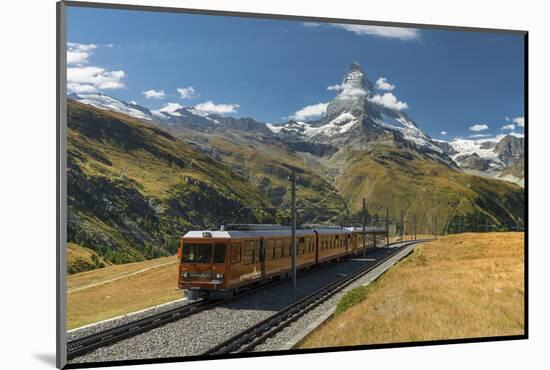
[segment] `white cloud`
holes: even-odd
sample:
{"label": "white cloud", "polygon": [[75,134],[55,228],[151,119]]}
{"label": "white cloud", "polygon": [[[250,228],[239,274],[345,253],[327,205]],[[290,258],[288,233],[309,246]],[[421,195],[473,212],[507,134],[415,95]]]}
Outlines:
{"label": "white cloud", "polygon": [[502,126],[501,129],[504,130],[513,130],[515,129],[515,125],[513,124],[509,124]]}
{"label": "white cloud", "polygon": [[67,91],[70,93],[91,93],[109,89],[118,89],[126,87],[123,81],[126,75],[124,71],[120,70],[116,71],[109,71],[101,67],[84,65],[89,63],[89,59],[92,54],[92,51],[98,48],[98,45],[92,44],[84,44],[72,42],[67,42]]}
{"label": "white cloud", "polygon": [[144,90],[142,94],[148,99],[163,99],[165,98],[165,94],[164,90],[155,90],[151,89],[146,91],[145,92]]}
{"label": "white cloud", "polygon": [[474,138],[483,138],[493,136],[490,134],[472,134],[474,135],[469,135],[469,137]]}
{"label": "white cloud", "polygon": [[444,136],[447,135],[447,131],[441,131],[440,134]]}
{"label": "white cloud", "polygon": [[382,95],[375,95],[368,99],[372,102],[394,110],[400,111],[408,108],[407,103],[398,100],[392,93],[389,92]]}
{"label": "white cloud", "polygon": [[108,89],[118,89],[126,87],[123,81],[126,75],[124,71],[108,71],[101,67],[89,66],[84,67],[71,67],[67,68],[67,87],[69,92],[91,92]]}
{"label": "white cloud", "polygon": [[177,92],[180,94],[180,98],[183,99],[191,99],[195,98],[199,96],[199,94],[197,94],[195,89],[191,86],[187,87],[177,88]]}
{"label": "white cloud", "polygon": [[332,26],[346,30],[354,33],[358,35],[367,35],[388,38],[396,38],[402,40],[416,40],[420,38],[420,33],[418,29],[412,28],[391,27],[385,26],[372,26],[366,25],[344,24],[331,24]]}
{"label": "white cloud", "polygon": [[329,86],[328,85],[327,90],[332,91],[338,91],[342,90],[342,85],[338,84],[336,84],[334,85]]}
{"label": "white cloud", "polygon": [[521,117],[517,117],[512,120],[512,122],[513,122],[519,126],[520,127],[524,127],[524,118],[522,115]]}
{"label": "white cloud", "polygon": [[506,122],[510,122],[510,118],[507,116],[505,116],[505,118]]}
{"label": "white cloud", "polygon": [[138,105],[138,103],[136,101],[132,100],[127,103],[134,105]]}
{"label": "white cloud", "polygon": [[389,83],[385,77],[380,77],[376,82],[376,87],[380,90],[388,91],[392,91],[395,87],[395,85]]}
{"label": "white cloud", "polygon": [[157,111],[151,111],[156,115],[158,115],[159,111],[161,113],[167,113],[174,116],[181,116],[181,114],[176,110],[183,108],[183,106],[177,103],[167,103],[161,108]]}
{"label": "white cloud", "polygon": [[316,29],[320,28],[321,24],[316,22],[304,22],[303,25],[304,27],[312,29]]}
{"label": "white cloud", "polygon": [[89,84],[69,83],[68,82],[67,87],[68,92],[77,94],[86,93],[92,93],[97,92],[97,88],[94,86]]}
{"label": "white cloud", "polygon": [[300,121],[316,118],[323,116],[326,112],[327,107],[329,103],[317,103],[319,104],[310,105],[303,108],[295,112],[291,117],[291,118],[295,120]]}
{"label": "white cloud", "polygon": [[366,95],[366,91],[360,88],[355,87],[348,83],[344,83],[342,84],[338,84],[332,85],[327,87],[327,90],[332,91],[339,91],[339,97],[345,99],[351,99],[359,96],[364,96]]}
{"label": "white cloud", "polygon": [[489,129],[488,125],[484,124],[476,124],[472,126],[468,129],[471,131],[477,132],[482,131]]}
{"label": "white cloud", "polygon": [[84,44],[71,42],[67,42],[67,65],[80,65],[88,63],[88,60],[91,54],[91,51],[97,48],[97,45],[93,44]]}
{"label": "white cloud", "polygon": [[197,111],[204,114],[218,114],[222,115],[224,114],[235,113],[240,106],[239,104],[216,104],[211,101],[206,101],[206,102],[195,105],[194,108]]}

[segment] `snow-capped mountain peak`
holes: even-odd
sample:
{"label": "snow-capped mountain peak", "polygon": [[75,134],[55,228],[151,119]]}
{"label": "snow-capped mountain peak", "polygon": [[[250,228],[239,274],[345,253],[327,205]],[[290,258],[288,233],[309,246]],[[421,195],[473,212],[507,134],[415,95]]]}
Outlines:
{"label": "snow-capped mountain peak", "polygon": [[102,109],[125,114],[135,118],[147,120],[152,120],[152,114],[150,110],[137,104],[129,103],[123,101],[101,93],[79,94],[73,94],[68,95],[68,98]]}
{"label": "snow-capped mountain peak", "polygon": [[348,113],[358,117],[364,113],[364,102],[366,97],[372,95],[373,89],[373,85],[362,70],[357,62],[353,62],[349,70],[344,77],[341,84],[329,87],[329,89],[339,91],[338,95],[331,101],[327,107],[326,117],[326,121],[331,121],[338,117],[344,113]]}
{"label": "snow-capped mountain peak", "polygon": [[212,122],[219,123],[216,119],[205,113],[197,110],[192,107],[185,107],[177,103],[169,103],[159,110],[151,110],[145,107],[139,105],[134,102],[129,103],[113,97],[99,93],[89,94],[73,94],[68,95],[69,98],[85,104],[91,105],[97,108],[125,114],[135,118],[149,121],[160,122],[168,124],[177,124],[184,121],[192,123],[197,123]]}
{"label": "snow-capped mountain peak", "polygon": [[454,161],[461,168],[465,171],[514,182],[523,185],[524,138],[522,134],[517,134],[514,133],[506,135],[498,135],[493,137],[478,139],[472,139],[456,138],[451,141],[443,141],[439,140],[438,143]]}
{"label": "snow-capped mountain peak", "polygon": [[298,140],[319,142],[337,146],[346,145],[353,141],[359,141],[364,142],[375,139],[386,133],[397,136],[400,140],[423,150],[427,150],[442,158],[445,163],[452,162],[445,154],[443,150],[405,113],[399,110],[393,109],[377,102],[374,86],[357,62],[353,62],[339,85],[330,86],[328,90],[336,90],[338,93],[333,100],[329,102],[325,116],[318,121],[306,122],[290,121],[281,125],[267,125],[272,131],[287,140]]}

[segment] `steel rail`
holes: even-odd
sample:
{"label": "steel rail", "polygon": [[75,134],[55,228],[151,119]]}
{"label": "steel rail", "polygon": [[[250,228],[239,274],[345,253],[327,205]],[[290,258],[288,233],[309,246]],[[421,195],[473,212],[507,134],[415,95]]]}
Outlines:
{"label": "steel rail", "polygon": [[331,297],[336,293],[385,262],[408,246],[425,241],[423,240],[417,240],[413,241],[405,242],[393,252],[372,263],[364,265],[351,273],[315,291],[268,318],[254,325],[221,343],[203,353],[203,355],[220,355],[232,353],[238,353],[249,352],[269,338],[317,306]]}

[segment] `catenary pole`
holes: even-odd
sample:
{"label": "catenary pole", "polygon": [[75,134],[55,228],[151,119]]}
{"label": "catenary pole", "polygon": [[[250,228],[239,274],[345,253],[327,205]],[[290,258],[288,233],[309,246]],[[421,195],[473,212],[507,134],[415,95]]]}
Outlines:
{"label": "catenary pole", "polygon": [[437,238],[437,215],[434,215],[434,236],[436,240]]}
{"label": "catenary pole", "polygon": [[296,173],[293,169],[291,177],[291,222],[292,226],[291,235],[291,248],[292,270],[292,280],[293,288],[295,291],[297,287],[296,260],[297,249],[296,246],[296,187]]}
{"label": "catenary pole", "polygon": [[386,207],[386,246],[389,246],[390,243],[389,238],[389,207]]}
{"label": "catenary pole", "polygon": [[363,208],[362,227],[362,239],[363,257],[367,256],[366,255],[366,224],[366,200],[367,199],[363,198],[363,204],[362,202]]}
{"label": "catenary pole", "polygon": [[404,213],[402,210],[400,213],[400,236],[401,242],[403,242],[404,230]]}
{"label": "catenary pole", "polygon": [[414,214],[414,240],[417,240],[417,233],[416,224],[417,226],[416,214]]}

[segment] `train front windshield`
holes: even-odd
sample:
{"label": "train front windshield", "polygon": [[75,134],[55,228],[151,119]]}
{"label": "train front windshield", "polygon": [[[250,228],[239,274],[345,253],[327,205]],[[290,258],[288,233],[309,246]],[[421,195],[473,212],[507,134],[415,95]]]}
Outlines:
{"label": "train front windshield", "polygon": [[221,243],[209,244],[211,243],[184,243],[183,247],[182,262],[185,263],[224,263],[225,259],[225,244]]}
{"label": "train front windshield", "polygon": [[198,244],[185,243],[183,247],[183,252],[182,261],[185,263],[210,263],[212,254],[212,244]]}

